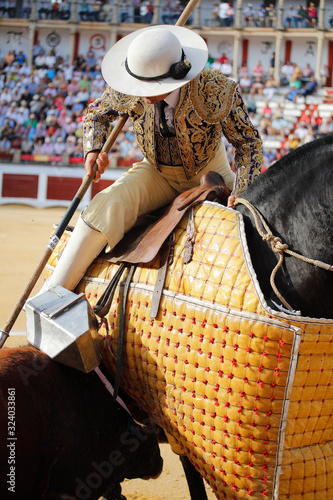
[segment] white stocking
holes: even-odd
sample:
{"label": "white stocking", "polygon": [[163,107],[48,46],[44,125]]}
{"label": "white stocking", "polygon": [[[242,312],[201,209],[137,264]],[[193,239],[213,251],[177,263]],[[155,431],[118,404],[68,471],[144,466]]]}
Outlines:
{"label": "white stocking", "polygon": [[92,262],[106,245],[107,241],[104,235],[100,232],[92,228],[80,217],[60,259],[52,275],[44,284],[40,292],[42,293],[58,285],[62,286],[69,290],[73,290],[81,279]]}

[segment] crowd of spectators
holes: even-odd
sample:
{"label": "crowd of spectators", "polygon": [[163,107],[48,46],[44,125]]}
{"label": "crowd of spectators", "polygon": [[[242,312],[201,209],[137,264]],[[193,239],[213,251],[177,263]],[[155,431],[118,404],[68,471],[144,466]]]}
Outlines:
{"label": "crowd of spectators", "polygon": [[0,74],[2,91],[0,95],[0,123],[1,135],[0,152],[9,152],[9,141],[12,149],[20,149],[23,153],[37,155],[60,155],[66,152],[69,155],[82,155],[82,113],[92,95],[99,95],[99,91],[104,83],[100,73],[97,59],[94,65],[89,66],[78,58],[74,65],[70,66],[52,50],[46,52],[37,43],[34,49],[33,66],[29,67],[26,63],[26,58],[22,51],[17,54],[13,51],[9,50],[0,63]]}
{"label": "crowd of spectators", "polygon": [[[149,24],[152,22],[154,10],[154,5],[152,0],[120,0],[118,4],[119,17],[119,21],[123,23],[126,22],[142,23]],[[79,7],[79,16],[81,21],[89,21],[100,22],[111,21],[113,16],[113,6],[111,1],[105,0],[90,0],[92,1],[82,2]]]}
{"label": "crowd of spectators", "polygon": [[[268,68],[265,69],[260,59],[251,69],[246,63],[241,66],[238,71],[238,82],[243,93],[246,97],[246,99],[251,101],[252,97],[256,96],[270,100],[279,89],[279,87],[273,76],[275,64],[275,54],[273,54]],[[286,87],[285,98],[296,103],[296,97],[301,96],[305,97],[316,92],[319,86],[314,75],[314,71],[308,62],[303,70],[295,63],[289,61],[281,67],[280,74],[280,86]],[[224,52],[219,58],[214,58],[210,57],[207,65],[220,71],[227,76],[232,77],[233,69],[231,62]],[[327,65],[324,65],[321,71],[321,77],[320,86],[325,86],[329,75]]]}
{"label": "crowd of spectators", "polygon": [[[318,11],[314,3],[311,1],[308,7],[304,7],[300,4],[296,8],[292,5],[284,9],[283,18],[283,24],[285,28],[316,27],[318,22]],[[273,27],[276,25],[277,17],[277,11],[275,3],[270,3],[267,7],[262,2],[256,10],[250,2],[243,11],[243,26],[262,27]]]}
{"label": "crowd of spectators", "polygon": [[[238,69],[238,82],[253,123],[258,129],[264,141],[264,164],[265,168],[295,148],[324,134],[333,133],[333,113],[328,117],[324,118],[320,116],[316,106],[304,106],[305,97],[315,94],[319,87],[323,87],[327,84],[328,74],[328,67],[324,64],[321,71],[321,81],[317,82],[314,75],[314,71],[308,62],[303,69],[296,63],[288,62],[281,67],[280,74],[280,86],[275,80],[273,75],[275,64],[275,54],[273,54],[267,69],[260,60],[250,69],[246,63]],[[209,57],[208,66],[219,70],[228,76],[232,77],[232,63],[223,52],[219,58]],[[296,123],[294,119],[286,119],[285,114],[286,103],[293,102],[296,110],[298,100],[302,100],[304,109]],[[225,141],[229,162],[233,164],[233,148]],[[281,147],[272,148],[265,145],[271,142],[280,143]],[[259,107],[257,103],[265,101],[265,105]]]}
{"label": "crowd of spectators", "polygon": [[[242,25],[248,27],[275,27],[277,19],[277,9],[274,1],[267,5],[260,3],[256,8],[252,3],[248,3],[242,10]],[[306,8],[299,4],[296,9],[292,4],[284,9],[283,16],[283,24],[285,28],[316,27],[318,22],[318,9],[312,1]],[[211,25],[225,27],[233,26],[234,22],[235,11],[232,3],[223,0],[220,2],[214,2],[211,14]],[[333,28],[333,16],[329,22]]]}
{"label": "crowd of spectators", "polygon": [[[88,104],[100,96],[106,87],[101,72],[101,64],[102,56],[97,57],[93,50],[89,50],[85,56],[79,55],[72,65],[52,49],[45,51],[38,42],[34,45],[32,67],[27,66],[25,53],[11,50],[0,60],[0,155],[12,154],[16,149],[22,155],[33,155],[35,160],[46,155],[53,162],[63,163],[63,158],[76,158],[78,162],[83,162],[83,115]],[[280,139],[285,146],[276,150],[265,151],[265,161],[267,166],[287,152],[321,134],[333,133],[333,118],[323,120],[314,113],[304,113],[296,127],[284,118],[282,105],[273,108],[269,105],[276,93],[282,92],[273,78],[274,55],[269,68],[265,68],[260,60],[250,70],[245,63],[239,70],[238,82],[252,120],[259,129],[263,139]],[[308,63],[303,70],[295,63],[287,63],[281,67],[281,81],[284,86],[284,101],[295,101],[298,97],[308,95],[317,88],[309,88],[315,81],[312,69]],[[136,143],[134,134],[129,122],[121,132],[111,151],[114,161],[128,165],[141,159],[142,155]],[[225,53],[218,58],[209,58],[207,65],[215,68],[232,77],[232,65]],[[233,164],[233,148],[226,142],[229,161]],[[259,109],[257,104],[260,99],[268,103]]]}
{"label": "crowd of spectators", "polygon": [[[10,154],[17,149],[24,155],[43,156],[54,157],[52,162],[62,162],[62,155],[83,160],[83,135],[82,122],[84,111],[88,104],[101,95],[105,88],[105,83],[100,70],[101,57],[97,57],[91,49],[85,56],[78,56],[72,66],[53,50],[46,51],[37,43],[34,47],[33,66],[29,67],[26,63],[26,58],[21,50],[18,54],[10,49],[0,62],[0,120],[0,154]],[[134,141],[133,133],[128,125],[119,137],[113,149],[114,156],[131,157],[134,161],[142,157]]]}
{"label": "crowd of spectators", "polygon": [[[81,0],[76,3],[77,8],[73,10],[74,0],[38,0],[36,14],[37,19],[68,20],[75,14],[80,21],[105,22],[113,21],[115,5],[114,0]],[[179,17],[184,7],[184,3],[179,0],[165,0],[155,6],[154,0],[118,0],[118,21],[150,24],[153,20],[154,8],[158,9],[158,17],[161,22],[168,24],[174,24]],[[241,14],[241,24],[246,27],[276,27],[277,17],[277,2],[274,0],[270,3],[261,3],[254,6],[252,3],[245,4]],[[282,23],[285,28],[301,28],[318,27],[318,9],[313,1],[306,5],[285,5],[282,16]],[[235,17],[235,0],[229,2],[223,0],[212,2],[212,9],[209,5],[202,8],[211,10],[210,26],[218,27],[229,27],[234,25]],[[23,0],[22,7],[17,8],[16,2],[11,0],[0,0],[0,17],[7,17],[11,18],[20,17],[30,19],[32,12],[32,0]],[[329,27],[333,28],[333,15],[328,20]]]}
{"label": "crowd of spectators", "polygon": [[[154,8],[154,4],[152,0],[119,0],[118,5],[119,22],[129,22],[150,24],[153,20]],[[82,21],[99,22],[111,22],[113,18],[114,6],[114,2],[110,0],[89,0],[77,2],[77,12],[78,20]],[[66,0],[39,0],[37,7],[36,16],[38,20],[68,20],[72,17],[73,2]],[[7,17],[12,18],[21,16],[24,18],[30,19],[32,12],[32,0],[24,0],[22,9],[18,11],[15,6],[16,2],[4,1],[0,1],[0,17]],[[163,23],[170,24],[174,24],[178,19],[184,8],[180,0],[175,0],[171,2],[167,0],[161,8],[160,16]]]}

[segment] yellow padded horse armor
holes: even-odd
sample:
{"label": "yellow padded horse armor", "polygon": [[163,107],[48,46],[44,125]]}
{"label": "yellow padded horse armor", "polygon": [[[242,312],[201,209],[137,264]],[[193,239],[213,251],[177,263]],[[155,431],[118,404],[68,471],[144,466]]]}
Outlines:
{"label": "yellow padded horse armor", "polygon": [[[193,210],[196,233],[193,260],[185,265],[182,260],[186,229],[186,219],[176,227],[174,258],[168,269],[158,316],[152,320],[149,315],[152,293],[159,265],[159,256],[150,265],[137,267],[131,286],[126,311],[126,335],[122,387],[166,430],[175,451],[186,454],[213,489],[218,499],[290,499],[295,500],[333,498],[333,321],[308,318],[271,310],[265,301],[253,270],[246,243],[242,215],[215,203],[206,202]],[[118,267],[98,258],[90,267],[76,291],[84,291],[91,305],[95,305]],[[113,375],[117,350],[121,286],[117,291],[107,318],[109,329],[100,329],[104,360]],[[56,264],[59,252],[66,243],[67,234],[49,262],[49,272]]]}

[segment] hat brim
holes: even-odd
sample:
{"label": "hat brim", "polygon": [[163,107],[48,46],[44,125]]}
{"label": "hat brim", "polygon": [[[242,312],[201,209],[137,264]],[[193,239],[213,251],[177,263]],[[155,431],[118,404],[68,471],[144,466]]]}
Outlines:
{"label": "hat brim", "polygon": [[[101,69],[103,77],[109,86],[116,90],[125,94],[141,97],[151,97],[168,93],[186,84],[199,74],[206,65],[208,57],[208,49],[204,40],[197,34],[190,29],[178,26],[168,25],[159,25],[138,30],[126,36],[113,45],[103,59]],[[149,81],[140,80],[130,75],[125,68],[125,62],[129,45],[139,34],[153,28],[162,28],[171,31],[179,40],[184,51],[186,57],[191,63],[191,68],[184,79],[177,80],[171,77],[159,80]]]}

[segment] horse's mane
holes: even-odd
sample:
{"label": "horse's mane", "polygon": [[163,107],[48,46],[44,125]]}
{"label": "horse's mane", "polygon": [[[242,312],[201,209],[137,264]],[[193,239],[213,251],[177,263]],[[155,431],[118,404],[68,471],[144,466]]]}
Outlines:
{"label": "horse's mane", "polygon": [[333,184],[333,135],[331,134],[308,143],[292,151],[271,166],[257,178],[247,190],[244,197],[253,201],[272,196],[276,196],[279,191],[283,197],[285,191],[289,194],[302,190],[303,195],[307,192],[317,192],[315,185],[320,186],[324,189],[328,187],[332,188]]}

